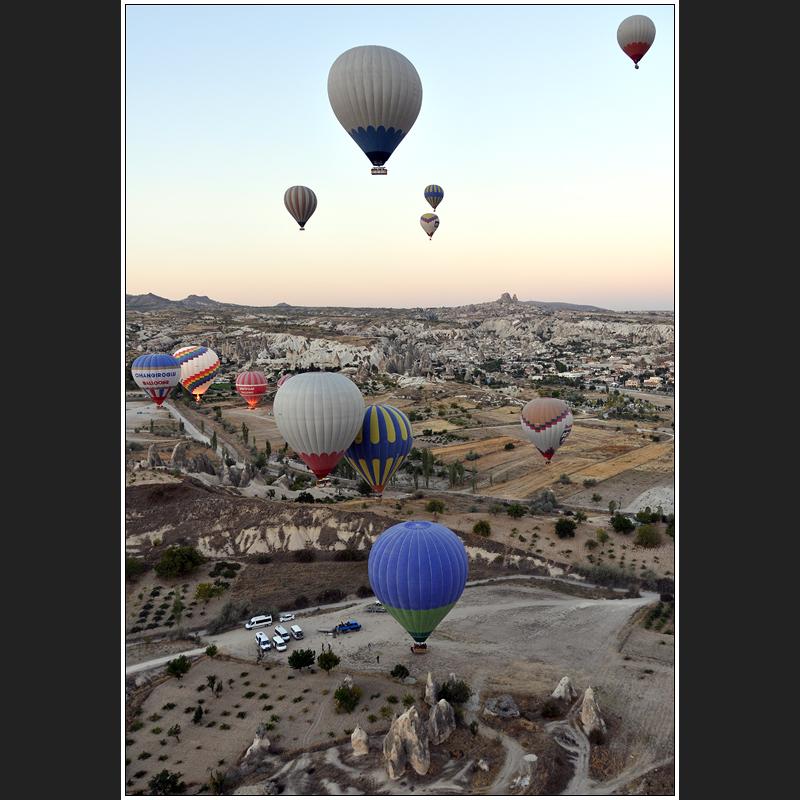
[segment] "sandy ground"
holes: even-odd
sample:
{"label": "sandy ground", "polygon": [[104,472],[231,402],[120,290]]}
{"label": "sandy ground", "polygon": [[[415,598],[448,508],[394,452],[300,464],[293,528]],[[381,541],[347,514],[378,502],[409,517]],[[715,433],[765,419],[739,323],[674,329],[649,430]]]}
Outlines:
{"label": "sandy ground", "polygon": [[[128,732],[126,779],[130,793],[142,787],[152,773],[165,768],[183,773],[183,780],[195,785],[206,783],[213,772],[230,768],[252,743],[259,721],[274,723],[267,735],[280,749],[332,745],[343,764],[328,794],[346,793],[355,779],[349,770],[356,769],[347,733],[359,723],[368,731],[372,750],[379,750],[389,723],[381,709],[403,712],[402,698],[411,696],[425,717],[424,686],[429,670],[440,683],[452,673],[473,687],[472,714],[480,714],[484,697],[505,693],[548,696],[565,674],[581,694],[591,685],[620,752],[626,754],[622,783],[674,759],[674,637],[627,626],[635,612],[658,598],[650,594],[636,599],[591,600],[552,593],[523,578],[467,587],[458,604],[429,640],[429,652],[423,656],[411,655],[409,635],[386,613],[366,613],[364,603],[297,620],[307,635],[303,642],[292,642],[289,648],[306,647],[318,652],[329,645],[342,661],[328,676],[320,670],[298,673],[288,668],[287,654],[270,653],[258,663],[253,633],[242,629],[205,639],[236,660],[201,659],[183,679],[165,679],[142,701],[139,730]],[[372,759],[370,774],[383,793],[406,794],[410,782],[420,794],[437,794],[465,765],[460,763],[428,782],[410,771],[406,781],[389,782],[379,760]],[[286,792],[309,793],[299,771],[292,782],[297,757],[264,758],[265,778],[282,781]],[[334,713],[333,692],[348,673],[364,691],[361,706],[350,715]],[[362,623],[362,631],[334,638],[319,631],[352,617]],[[507,771],[503,779],[517,782],[537,764],[521,751],[515,763],[519,771]],[[589,778],[585,768],[572,787],[575,793],[607,793]],[[389,676],[396,663],[407,666],[416,683],[407,685]],[[163,667],[154,662],[141,672],[128,667],[130,683],[142,676],[164,674]],[[216,675],[225,688],[217,698],[205,687],[207,675]],[[206,713],[198,726],[187,711],[202,699]],[[181,726],[180,742],[166,734],[175,723]],[[468,773],[452,786],[467,794]],[[481,717],[484,735],[491,734],[491,722]],[[200,655],[203,649],[186,651],[189,656]],[[134,778],[141,769],[148,774]]]}

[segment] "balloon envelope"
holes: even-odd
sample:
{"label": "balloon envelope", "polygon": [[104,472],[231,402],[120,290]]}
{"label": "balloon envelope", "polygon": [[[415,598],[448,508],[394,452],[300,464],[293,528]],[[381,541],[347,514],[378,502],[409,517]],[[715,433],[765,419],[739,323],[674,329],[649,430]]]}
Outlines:
{"label": "balloon envelope", "polygon": [[378,536],[370,551],[368,563],[368,575],[371,587],[385,608],[418,643],[423,643],[458,601],[466,584],[468,569],[468,558],[463,543],[451,530],[435,522],[423,521],[408,521],[391,527]]}
{"label": "balloon envelope", "polygon": [[564,442],[571,432],[573,423],[573,415],[567,404],[557,398],[537,398],[528,402],[521,411],[521,425],[527,437],[549,462],[557,450]]}
{"label": "balloon envelope", "polygon": [[173,354],[181,366],[181,374],[180,381],[183,386],[195,396],[196,402],[200,403],[202,395],[209,389],[219,372],[220,362],[215,352],[203,346],[191,346],[180,349]]}
{"label": "balloon envelope", "polygon": [[412,63],[403,55],[389,48],[380,46],[359,46],[342,53],[334,62],[329,72],[327,87],[329,100],[333,111],[340,123],[376,168],[386,162],[414,124],[420,111],[422,99],[422,85],[418,74]]}
{"label": "balloon envelope", "polygon": [[258,371],[247,371],[238,375],[236,379],[236,388],[238,393],[244,398],[251,408],[254,408],[267,390],[268,386],[267,380],[265,375]]}
{"label": "balloon envelope", "polygon": [[656,33],[655,26],[651,19],[643,15],[635,15],[625,19],[620,25],[617,32],[617,40],[622,49],[634,62],[636,68],[638,69],[638,63],[648,51],[653,43]]}
{"label": "balloon envelope", "polygon": [[387,405],[368,405],[365,410],[362,424],[353,442],[345,452],[346,459],[373,489],[380,494],[407,456],[412,446],[413,441],[412,426],[405,414],[395,407]]}
{"label": "balloon envelope", "polygon": [[168,396],[171,391],[179,382],[181,375],[181,367],[176,358],[169,354],[150,354],[137,357],[131,365],[131,374],[138,386],[159,406]]}
{"label": "balloon envelope", "polygon": [[317,198],[314,192],[306,186],[293,186],[286,190],[284,197],[284,202],[285,206],[293,218],[297,221],[300,226],[300,230],[305,230],[304,226],[316,209],[317,205]]}
{"label": "balloon envelope", "polygon": [[426,213],[421,216],[420,223],[424,231],[432,238],[432,236],[438,228],[439,224],[439,219],[436,214]]}
{"label": "balloon envelope", "polygon": [[364,412],[364,402],[360,390],[350,379],[336,373],[316,372],[295,375],[283,384],[276,393],[273,409],[275,421],[282,436],[320,480],[331,472],[354,439],[362,423]]}
{"label": "balloon envelope", "polygon": [[442,187],[437,185],[428,185],[424,192],[424,196],[427,201],[435,211],[438,205],[443,199],[444,193]]}

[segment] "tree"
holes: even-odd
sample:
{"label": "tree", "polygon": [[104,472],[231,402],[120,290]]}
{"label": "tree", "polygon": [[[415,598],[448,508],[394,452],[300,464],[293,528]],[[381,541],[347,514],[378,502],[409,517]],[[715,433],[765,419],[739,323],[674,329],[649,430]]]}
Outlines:
{"label": "tree", "polygon": [[525,508],[520,504],[511,504],[507,510],[508,515],[513,518],[522,518],[525,514]]}
{"label": "tree", "polygon": [[446,683],[441,686],[441,697],[452,705],[464,705],[469,699],[473,693],[470,686],[465,682],[461,680],[450,683]]}
{"label": "tree", "polygon": [[612,500],[608,503],[609,515],[613,515],[617,507],[617,505],[616,501]]}
{"label": "tree", "polygon": [[317,660],[317,665],[324,671],[328,673],[340,663],[340,657],[330,650],[321,653]]}
{"label": "tree", "polygon": [[435,517],[436,515],[445,511],[446,506],[443,500],[433,498],[429,500],[426,504],[425,509],[428,513],[433,513]]}
{"label": "tree", "polygon": [[125,555],[125,581],[134,580],[140,576],[144,570],[144,567],[141,561],[133,557]]}
{"label": "tree", "polygon": [[349,686],[346,684],[341,684],[334,694],[334,698],[337,702],[335,710],[337,714],[343,712],[350,713],[354,710],[363,694],[363,690],[357,686]]}
{"label": "tree", "polygon": [[662,538],[661,534],[655,526],[648,524],[639,526],[637,533],[636,544],[648,548],[661,546]]}
{"label": "tree", "polygon": [[555,528],[555,532],[561,539],[569,537],[574,537],[577,524],[574,520],[565,517],[561,517],[556,523]]}
{"label": "tree", "polygon": [[184,654],[175,659],[168,661],[166,667],[167,674],[173,677],[180,678],[188,672],[192,665],[188,658]]}
{"label": "tree", "polygon": [[249,434],[249,429],[245,422],[243,422],[241,432],[242,438],[245,444],[249,443],[248,442]]}
{"label": "tree", "polygon": [[162,579],[168,579],[191,573],[199,566],[205,562],[205,558],[192,546],[180,547],[172,545],[167,548],[158,564],[154,568],[155,573]]}
{"label": "tree", "polygon": [[172,613],[175,619],[176,623],[180,623],[181,615],[184,608],[180,595],[180,591],[176,590],[172,608]]}
{"label": "tree", "polygon": [[169,728],[167,734],[175,738],[176,742],[180,742],[179,736],[181,732],[181,728],[180,724],[176,724]]}
{"label": "tree", "polygon": [[187,788],[186,783],[180,780],[182,773],[171,773],[166,769],[151,778],[148,785],[152,795],[159,796],[164,796],[180,794],[184,792]]}
{"label": "tree", "polygon": [[632,532],[636,526],[634,522],[627,517],[620,513],[616,513],[611,520],[611,524],[614,530],[619,533],[627,534]]}
{"label": "tree", "polygon": [[310,667],[314,662],[316,651],[309,649],[300,649],[296,650],[293,650],[288,659],[289,666],[298,671],[305,667]]}
{"label": "tree", "polygon": [[408,668],[400,664],[396,664],[390,673],[392,677],[399,678],[397,679],[404,680],[409,674]]}
{"label": "tree", "polygon": [[478,520],[473,527],[473,533],[477,535],[481,535],[485,537],[491,536],[491,526],[489,522],[484,520]]}

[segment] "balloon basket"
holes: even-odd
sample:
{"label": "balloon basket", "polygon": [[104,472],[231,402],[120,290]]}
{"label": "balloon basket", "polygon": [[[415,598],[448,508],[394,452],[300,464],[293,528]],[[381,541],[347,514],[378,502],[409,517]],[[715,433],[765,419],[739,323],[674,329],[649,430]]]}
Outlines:
{"label": "balloon basket", "polygon": [[416,655],[417,654],[425,654],[427,651],[427,644],[414,644],[411,648],[412,653]]}
{"label": "balloon basket", "polygon": [[383,167],[375,167],[371,169],[371,174],[374,175],[387,175],[387,169]]}

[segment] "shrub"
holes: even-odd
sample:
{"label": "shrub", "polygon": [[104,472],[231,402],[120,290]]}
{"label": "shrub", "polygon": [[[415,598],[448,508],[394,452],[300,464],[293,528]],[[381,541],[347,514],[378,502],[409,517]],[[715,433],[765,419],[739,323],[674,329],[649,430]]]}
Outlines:
{"label": "shrub", "polygon": [[166,670],[168,675],[179,678],[186,674],[192,666],[190,660],[184,655],[182,655],[177,658],[169,661],[168,660]]}
{"label": "shrub", "polygon": [[550,719],[556,718],[562,715],[562,709],[556,700],[550,698],[545,700],[541,708],[541,714],[543,718]]}
{"label": "shrub", "polygon": [[619,533],[628,534],[633,531],[636,526],[632,520],[620,513],[616,513],[611,519],[612,528]]}
{"label": "shrub", "polygon": [[491,536],[491,526],[489,522],[484,520],[479,520],[473,527],[472,532],[477,535],[487,537]]}
{"label": "shrub", "polygon": [[370,596],[374,593],[370,585],[366,584],[362,584],[356,591],[357,596],[362,599]]}
{"label": "shrub", "polygon": [[562,516],[556,523],[555,528],[555,532],[559,538],[574,537],[577,526],[577,523],[573,520]]}
{"label": "shrub", "polygon": [[207,626],[207,633],[211,635],[216,634],[225,629],[237,626],[242,619],[248,616],[251,609],[251,604],[250,600],[246,599],[239,603],[229,599],[222,608],[218,616],[210,621]]}
{"label": "shrub", "polygon": [[444,513],[446,506],[444,501],[435,498],[430,500],[426,503],[425,508],[426,512],[435,514]]}
{"label": "shrub", "polygon": [[636,544],[648,548],[657,547],[662,544],[662,538],[661,534],[654,526],[645,524],[638,527],[636,539]]}
{"label": "shrub", "polygon": [[408,669],[404,665],[398,664],[391,671],[391,676],[397,678],[401,680],[405,679],[410,674]]}
{"label": "shrub", "polygon": [[590,744],[598,746],[604,745],[606,742],[606,736],[601,729],[594,728],[589,732],[588,739]]}
{"label": "shrub", "polygon": [[125,581],[131,581],[135,580],[141,575],[144,570],[144,565],[137,558],[125,555]]}
{"label": "shrub", "polygon": [[354,710],[363,694],[363,690],[357,686],[350,687],[344,684],[334,692],[334,697],[337,702],[335,710],[337,714],[343,712],[350,713]]}
{"label": "shrub", "polygon": [[510,505],[507,510],[508,515],[513,518],[522,518],[525,514],[525,508],[520,504],[514,504]]}
{"label": "shrub", "polygon": [[349,547],[348,547],[343,550],[337,551],[334,557],[334,560],[339,561],[362,561],[366,559],[366,555],[362,552]]}
{"label": "shrub", "polygon": [[297,550],[294,554],[294,559],[299,563],[309,563],[314,561],[316,557],[313,550]]}
{"label": "shrub", "polygon": [[161,559],[154,569],[155,573],[162,579],[168,579],[191,573],[199,566],[205,562],[205,558],[192,546],[180,547],[171,544],[165,551]]}
{"label": "shrub", "polygon": [[543,490],[538,497],[533,499],[529,505],[529,509],[532,514],[545,514],[550,513],[558,507],[558,502],[554,492],[550,490]]}
{"label": "shrub", "polygon": [[441,688],[441,697],[446,700],[452,705],[461,705],[465,704],[473,693],[470,686],[464,681],[459,680],[452,683],[445,683]]}
{"label": "shrub", "polygon": [[328,588],[317,595],[317,601],[321,604],[328,604],[338,602],[345,598],[345,593],[341,590],[337,588]]}

